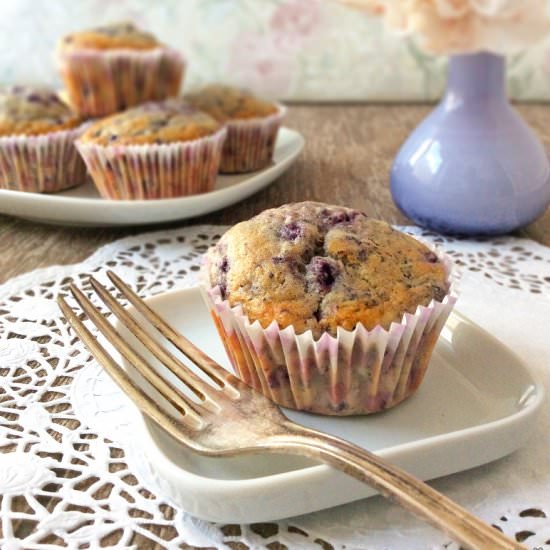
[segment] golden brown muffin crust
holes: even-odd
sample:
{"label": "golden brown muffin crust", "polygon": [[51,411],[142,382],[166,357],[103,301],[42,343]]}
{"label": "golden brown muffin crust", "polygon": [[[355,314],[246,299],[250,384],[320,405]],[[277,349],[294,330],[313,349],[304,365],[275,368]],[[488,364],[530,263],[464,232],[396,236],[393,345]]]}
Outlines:
{"label": "golden brown muffin crust", "polygon": [[152,34],[139,29],[132,23],[124,22],[98,27],[93,29],[76,32],[68,35],[61,39],[59,47],[62,51],[66,51],[84,49],[105,50],[112,49],[124,49],[147,50],[156,48],[162,46]]}
{"label": "golden brown muffin crust", "polygon": [[298,334],[311,328],[316,338],[326,331],[336,336],[338,326],[352,331],[359,322],[369,330],[379,325],[387,329],[393,321],[400,322],[405,312],[414,313],[418,305],[428,305],[432,299],[442,301],[448,291],[448,274],[441,260],[424,244],[381,221],[370,219],[358,210],[312,202],[302,202],[264,211],[252,219],[238,224],[227,231],[207,255],[207,267],[210,285],[219,286],[224,298],[233,306],[241,305],[251,321],[258,320],[265,329],[274,319],[282,329],[292,324]]}
{"label": "golden brown muffin crust", "polygon": [[101,120],[90,126],[82,136],[80,141],[104,146],[113,145],[161,144],[193,140],[213,134],[221,128],[220,124],[207,114],[196,109],[180,99],[170,99],[165,101],[147,103]]}
{"label": "golden brown muffin crust", "polygon": [[206,112],[219,121],[224,122],[234,119],[246,119],[266,117],[277,112],[278,108],[274,103],[258,98],[248,91],[223,85],[214,84],[205,87],[195,93],[186,96],[187,101],[201,110]]}
{"label": "golden brown muffin crust", "polygon": [[23,86],[15,86],[0,90],[0,136],[17,135],[39,135],[47,133],[76,127],[81,121],[61,99],[53,91],[43,88],[34,88]]}

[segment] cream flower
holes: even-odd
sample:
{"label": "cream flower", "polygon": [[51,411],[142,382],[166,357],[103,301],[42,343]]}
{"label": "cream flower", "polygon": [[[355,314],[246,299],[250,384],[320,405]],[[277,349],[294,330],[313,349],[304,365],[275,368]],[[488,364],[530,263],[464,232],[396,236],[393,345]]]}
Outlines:
{"label": "cream flower", "polygon": [[485,50],[503,54],[515,52],[528,46],[550,33],[550,0],[340,0],[344,3],[384,17],[389,26],[405,34],[418,36],[421,45],[427,52],[443,54],[472,52]]}

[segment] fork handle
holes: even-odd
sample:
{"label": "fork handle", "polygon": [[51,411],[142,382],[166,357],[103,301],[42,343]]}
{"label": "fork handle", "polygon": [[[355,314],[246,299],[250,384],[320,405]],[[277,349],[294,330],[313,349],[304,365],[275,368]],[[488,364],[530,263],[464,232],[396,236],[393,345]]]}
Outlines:
{"label": "fork handle", "polygon": [[485,523],[445,496],[411,475],[379,458],[374,454],[344,440],[319,432],[298,426],[289,422],[285,435],[274,436],[270,450],[276,452],[280,450],[320,460],[373,487],[384,496],[400,505],[433,526],[443,531],[456,541],[468,548],[477,550],[502,549],[525,549],[526,547],[510,539],[495,528]]}

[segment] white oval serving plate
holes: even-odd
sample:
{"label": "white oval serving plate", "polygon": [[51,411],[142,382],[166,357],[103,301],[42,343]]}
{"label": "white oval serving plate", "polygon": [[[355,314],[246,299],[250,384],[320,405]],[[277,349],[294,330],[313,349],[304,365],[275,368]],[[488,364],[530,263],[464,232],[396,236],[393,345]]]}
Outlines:
{"label": "white oval serving plate", "polygon": [[214,190],[208,193],[168,199],[148,200],[123,200],[119,201],[102,199],[91,182],[68,190],[53,194],[32,193],[0,189],[0,213],[16,216],[41,222],[68,225],[99,226],[135,225],[167,222],[195,217],[226,207],[255,193],[270,184],[286,170],[298,156],[304,145],[304,139],[298,131],[281,127],[276,143],[272,165],[260,171],[236,175],[219,175]]}
{"label": "white oval serving plate", "polygon": [[[433,479],[490,462],[520,448],[528,439],[544,396],[544,390],[515,354],[478,326],[456,312],[451,315],[441,334],[423,384],[415,395],[393,409],[375,415],[355,417],[326,417],[286,410],[286,414],[298,423],[345,438],[376,453],[423,480]],[[135,437],[141,441],[161,489],[190,514],[210,521],[230,523],[267,521],[303,514],[338,505],[373,495],[376,491],[329,467],[298,457],[270,455],[266,454],[231,458],[206,458],[187,450],[145,417]],[[173,326],[229,370],[230,364],[207,309],[197,288],[172,291],[149,298],[147,302]]]}

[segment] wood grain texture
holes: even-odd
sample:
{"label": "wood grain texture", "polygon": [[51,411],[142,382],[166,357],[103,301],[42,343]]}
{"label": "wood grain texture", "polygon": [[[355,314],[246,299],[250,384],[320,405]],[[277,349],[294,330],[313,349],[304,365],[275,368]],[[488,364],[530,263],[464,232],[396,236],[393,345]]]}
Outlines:
{"label": "wood grain texture", "polygon": [[[309,199],[352,206],[363,210],[372,216],[396,223],[406,223],[407,219],[398,211],[392,201],[389,189],[388,175],[392,160],[402,142],[432,107],[428,105],[291,105],[286,124],[300,131],[306,139],[305,149],[295,164],[271,186],[238,204],[215,213],[191,220],[164,225],[118,228],[86,228],[51,226],[0,215],[0,283],[14,276],[40,267],[80,262],[100,246],[122,237],[148,231],[200,223],[231,224],[248,218],[266,208],[289,202]],[[519,110],[538,133],[546,146],[550,149],[550,106],[536,105],[520,105]],[[550,210],[543,217],[520,233],[550,246]]]}

